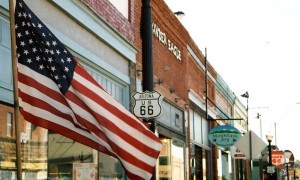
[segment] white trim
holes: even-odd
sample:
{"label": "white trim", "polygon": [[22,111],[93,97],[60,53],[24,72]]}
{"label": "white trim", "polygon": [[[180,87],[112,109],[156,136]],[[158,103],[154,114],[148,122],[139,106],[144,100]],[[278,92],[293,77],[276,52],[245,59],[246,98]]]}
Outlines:
{"label": "white trim", "polygon": [[[200,60],[194,52],[189,45],[187,45],[187,49],[188,51],[195,60],[202,70],[205,71],[205,66]],[[212,76],[210,72],[208,71],[207,73],[209,78],[215,83],[216,83],[216,79]]]}
{"label": "white trim", "polygon": [[84,48],[76,42],[69,38],[59,31],[55,29],[48,24],[46,24],[46,25],[53,34],[55,34],[56,37],[68,47],[80,55],[96,64],[104,69],[108,72],[113,72],[113,75],[117,77],[123,81],[128,84],[130,84],[130,77],[125,74],[124,74],[114,67],[98,56],[94,54],[88,50]]}
{"label": "white trim", "polygon": [[9,0],[1,0],[0,2],[0,6],[1,6],[8,10],[9,8]]}
{"label": "white trim", "polygon": [[92,32],[93,32],[93,34],[106,43],[110,45],[110,46],[132,62],[136,63],[136,52],[137,52],[136,48],[125,39],[119,34],[114,30],[105,22],[94,13],[93,13],[84,6],[78,1],[68,0],[51,0],[52,2],[61,8],[68,13],[68,15],[75,19],[83,25]]}
{"label": "white trim", "polygon": [[[206,150],[210,151],[211,149],[211,148],[203,144],[201,144],[198,142],[192,139],[190,139],[190,142],[193,144],[203,148]],[[207,137],[208,139],[208,136]]]}
{"label": "white trim", "polygon": [[[206,111],[205,103],[202,98],[197,95],[192,89],[190,89],[188,94],[189,100],[190,100],[194,103],[201,109],[204,111]],[[208,115],[215,119],[216,118],[216,114],[215,114],[209,109],[210,107],[208,106]]]}

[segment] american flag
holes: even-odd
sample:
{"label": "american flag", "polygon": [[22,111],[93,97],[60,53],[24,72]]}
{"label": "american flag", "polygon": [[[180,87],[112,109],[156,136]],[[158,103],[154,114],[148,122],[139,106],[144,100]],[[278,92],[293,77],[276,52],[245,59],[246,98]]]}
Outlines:
{"label": "american flag", "polygon": [[119,159],[125,169],[127,176],[131,179],[150,179],[162,145],[158,137],[146,127],[143,123],[120,104],[101,87],[83,68],[66,48],[42,22],[35,15],[22,0],[17,0],[15,11],[15,26],[18,66],[18,81],[20,110],[25,119],[37,125],[53,131]]}

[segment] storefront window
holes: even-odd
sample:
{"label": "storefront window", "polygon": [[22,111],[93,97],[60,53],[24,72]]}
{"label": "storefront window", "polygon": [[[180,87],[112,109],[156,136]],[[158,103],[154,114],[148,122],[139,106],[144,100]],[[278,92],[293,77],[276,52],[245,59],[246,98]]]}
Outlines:
{"label": "storefront window", "polygon": [[171,156],[171,149],[170,151],[171,143],[171,139],[163,138],[161,141],[163,146],[162,147],[161,152],[159,156],[159,179],[162,180],[167,180],[171,179],[171,160],[170,162]]}
{"label": "storefront window", "polygon": [[184,180],[184,144],[182,141],[176,139],[172,139],[171,153],[172,155],[172,179],[180,180]]}
{"label": "storefront window", "polygon": [[93,150],[93,149],[81,144],[61,135],[54,133],[50,132],[48,136],[49,138],[48,159],[49,157],[48,163],[49,161],[48,169],[49,167],[48,174],[49,179],[55,179],[59,178],[68,179],[84,178],[91,179],[95,179],[97,172],[96,168],[97,166],[97,151]]}
{"label": "storefront window", "polygon": [[99,176],[100,180],[117,180],[126,179],[125,176],[125,172],[122,167],[120,161],[119,161],[115,158],[113,158],[113,157],[100,152],[99,155]]}
{"label": "storefront window", "polygon": [[185,176],[184,172],[184,142],[177,139],[173,139],[163,138],[162,141],[163,146],[159,157],[159,179],[162,180],[169,180],[174,179],[179,180],[183,180]]}
{"label": "storefront window", "polygon": [[228,166],[229,162],[229,156],[226,152],[222,151],[221,152],[222,168],[222,179],[229,179],[229,169],[230,167]]}
{"label": "storefront window", "polygon": [[22,177],[26,180],[37,179],[43,179],[47,178],[47,152],[48,146],[47,144],[48,140],[47,138],[48,130],[40,127],[34,126],[29,122],[24,120],[20,117],[21,144],[21,156],[22,162],[21,160],[22,165],[23,173]]}
{"label": "storefront window", "polygon": [[191,170],[191,175],[190,179],[193,180],[201,179],[204,180],[208,179],[208,155],[209,151],[205,150],[206,149],[200,147],[193,144],[192,143],[190,151],[191,150],[190,154],[191,158],[190,162]]}

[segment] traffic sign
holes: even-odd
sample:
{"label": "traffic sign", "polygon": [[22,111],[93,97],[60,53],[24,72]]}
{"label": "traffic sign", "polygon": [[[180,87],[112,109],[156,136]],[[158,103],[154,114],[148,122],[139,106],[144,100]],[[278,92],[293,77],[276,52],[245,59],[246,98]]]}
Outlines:
{"label": "traffic sign", "polygon": [[267,166],[267,173],[271,174],[274,173],[275,173],[275,167],[273,166]]}
{"label": "traffic sign", "polygon": [[144,119],[158,117],[162,112],[162,101],[163,97],[159,92],[155,91],[146,91],[141,93],[137,92],[132,96],[135,101],[134,107],[133,108],[133,112],[137,117],[142,118],[146,118]]}
{"label": "traffic sign", "polygon": [[234,158],[237,159],[247,159],[246,155],[240,152],[236,152],[234,155]]}

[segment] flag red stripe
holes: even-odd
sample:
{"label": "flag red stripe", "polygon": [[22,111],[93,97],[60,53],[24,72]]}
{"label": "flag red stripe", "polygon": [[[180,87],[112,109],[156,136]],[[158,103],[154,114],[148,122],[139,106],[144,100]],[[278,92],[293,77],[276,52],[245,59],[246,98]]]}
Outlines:
{"label": "flag red stripe", "polygon": [[[63,118],[64,114],[58,111],[50,105],[46,103],[39,99],[33,98],[35,97],[30,97],[22,92],[20,90],[20,96],[24,101],[29,103],[37,107],[44,109],[57,115],[61,114]],[[152,171],[152,167],[139,160],[139,159],[129,153],[125,151],[121,152],[122,151],[122,147],[118,147],[115,143],[111,142],[110,143],[114,150],[119,149],[120,149],[117,153],[118,155],[118,153],[122,154],[121,158],[129,163],[136,164],[146,167],[145,170],[146,170],[151,173]],[[48,92],[53,93],[58,93],[46,87],[35,81],[30,77],[24,75],[25,78],[23,78],[24,82],[26,79],[26,83],[37,86],[38,87],[43,87],[46,93],[45,95],[47,96],[50,94],[47,94]],[[93,124],[89,124],[88,122],[83,122],[84,121],[86,120],[82,119],[82,123],[86,125],[86,127],[93,131],[97,136],[102,138],[103,140],[103,132],[100,132],[98,128],[94,127]],[[78,99],[76,95],[71,92],[69,92],[64,96],[67,97],[73,96],[74,102],[76,102],[80,105],[81,100]],[[112,126],[116,126],[115,125],[111,123],[107,119],[103,117],[99,117],[96,112],[94,112],[98,117],[98,119],[106,119],[101,123],[100,121],[100,124],[105,124],[105,123],[109,122],[108,127]],[[112,131],[118,132],[122,130],[120,129],[116,130]],[[84,105],[80,107],[84,107],[88,109],[89,108]],[[72,117],[68,116],[70,122],[72,118]],[[56,132],[60,132],[56,130],[50,128],[48,129],[55,130]],[[57,96],[58,98],[55,99],[64,99]],[[80,118],[80,116],[76,116],[78,121],[78,118]],[[44,124],[40,126],[44,127]],[[128,136],[126,137],[130,138],[132,137]],[[31,80],[33,80],[34,81],[32,83]],[[124,133],[123,135],[120,136],[124,136]],[[71,99],[73,98],[68,98]]]}
{"label": "flag red stripe", "polygon": [[[99,122],[101,124],[106,123],[107,128],[111,131],[118,135],[120,139],[122,138],[130,144],[134,144],[136,148],[139,147],[139,149],[149,156],[155,156],[152,154],[147,152],[152,150],[135,139],[130,136],[125,132],[117,127],[112,123],[107,123],[108,119],[100,116],[96,114],[95,115]],[[114,152],[115,153],[119,155],[119,157],[131,164],[139,164],[139,166],[144,166],[147,171],[150,172],[154,169],[142,160],[136,157],[132,152],[128,152],[121,147],[119,146],[113,141],[108,138],[104,139],[108,142]],[[94,124],[87,121],[83,122],[87,128],[92,132],[98,136],[102,136],[103,131],[100,133],[101,130],[97,128]],[[101,120],[98,119],[103,119]]]}
{"label": "flag red stripe", "polygon": [[[121,120],[127,124],[145,134],[150,138],[155,141],[160,143],[159,139],[157,137],[153,136],[153,132],[152,132],[144,127],[143,123],[137,123],[137,121],[141,121],[137,118],[133,119],[135,118],[130,117],[125,113],[121,111],[114,105],[114,102],[108,102],[97,94],[89,89],[87,86],[82,84],[75,79],[73,79],[72,84],[74,88],[75,89],[80,92],[94,101],[102,107],[106,109],[116,116]],[[96,86],[102,89],[97,83],[85,70],[80,67],[76,67],[74,72],[76,72],[92,83]]]}
{"label": "flag red stripe", "polygon": [[[79,129],[80,127],[76,125],[77,124],[73,122],[73,119],[71,115],[62,112],[58,110],[47,102],[43,101],[43,99],[39,99],[29,95],[20,90],[19,91],[19,95],[22,100],[23,101],[28,103],[38,108],[40,108],[52,113],[70,122]],[[19,73],[19,76],[22,77],[22,81],[18,81],[23,83],[25,82],[26,84],[34,86],[36,88],[41,88],[46,97],[56,97],[55,100],[64,103],[66,102],[63,96],[59,93],[43,85],[36,81],[32,78],[21,73]],[[106,140],[106,138],[103,134],[98,128],[97,131],[97,136],[103,140]],[[76,116],[76,113],[75,115],[77,119],[78,120],[82,122],[86,120],[80,117],[81,116]],[[46,126],[41,126],[44,127]]]}
{"label": "flag red stripe", "polygon": [[22,100],[38,108],[43,109],[64,119],[74,124],[72,118],[72,116],[67,114],[63,113],[52,106],[44,101],[40,99],[34,97],[27,94],[22,91],[19,91],[19,95]]}
{"label": "flag red stripe", "polygon": [[[102,116],[96,112],[93,113],[93,114],[100,124],[111,131],[119,135],[119,137],[125,140],[131,144],[132,145],[139,149],[144,149],[146,154],[150,156],[153,156],[153,148],[144,143],[137,140],[138,137],[133,137],[128,134],[125,132],[126,130],[120,128],[110,121],[109,119]],[[105,109],[111,110],[110,107],[113,107],[92,91],[90,90],[85,86],[73,80],[72,85],[77,87],[76,88],[76,89],[80,89],[83,93],[91,99],[93,100],[101,106],[107,108]],[[123,121],[128,124],[133,125],[134,121],[130,118],[128,117],[124,117],[125,115],[122,118]],[[141,125],[140,129],[144,134],[148,133],[152,133],[148,131]],[[112,114],[118,114],[119,110],[117,112],[115,108]],[[156,151],[155,155],[158,152]],[[78,97],[76,96],[74,95],[74,97]]]}
{"label": "flag red stripe", "polygon": [[[22,90],[19,91],[20,95],[19,95],[22,99],[22,100],[39,108],[46,110],[71,122],[78,128],[79,128],[83,129],[75,123],[73,118],[70,114],[70,113],[74,114],[74,113],[68,105],[65,99],[60,92],[58,92],[45,86],[41,84],[33,78],[20,73],[17,74],[23,79],[18,82],[20,82],[29,86],[43,93],[45,97],[50,98],[64,105],[68,108],[70,112],[66,113],[67,112],[61,112],[62,109],[58,110],[57,107],[52,107],[54,106],[48,103],[50,102],[46,102],[45,99],[39,99],[32,96],[27,95],[28,93],[29,92],[25,93],[24,94]],[[34,92],[31,93],[34,94]]]}
{"label": "flag red stripe", "polygon": [[22,0],[17,0],[15,16],[15,24],[17,49],[19,82],[20,110],[25,119],[35,124],[53,131],[96,149],[107,154],[118,158],[121,162],[127,174],[130,179],[150,179],[154,167],[162,145],[158,137],[145,126],[142,121],[128,111],[125,107],[120,104],[101,87],[78,63],[72,55],[45,25],[35,15]]}
{"label": "flag red stripe", "polygon": [[22,110],[20,110],[25,119],[28,119],[28,121],[41,127],[48,129],[52,131],[60,134],[74,140],[90,147],[98,150],[112,156],[115,156],[103,146],[96,142],[85,136],[83,136],[75,131],[72,130],[67,128],[64,126],[60,126],[59,124],[49,121],[48,119],[42,118],[35,116],[29,112]]}
{"label": "flag red stripe", "polygon": [[[23,101],[28,103],[38,108],[40,108],[52,113],[70,122],[75,126],[78,128],[80,128],[77,124],[73,122],[73,119],[71,115],[67,114],[64,113],[54,107],[41,99],[36,98],[27,94],[20,90],[19,95]],[[22,76],[22,84],[25,80],[26,84],[31,85],[38,88],[42,88],[45,95],[52,98],[52,95],[56,97],[55,100],[56,100],[63,103],[66,102],[63,96],[59,93],[51,89],[44,86],[30,77],[19,73],[20,76]],[[98,137],[105,141],[107,141],[107,137],[104,136],[102,131],[99,129],[93,128]],[[86,120],[76,114],[75,115],[78,122],[85,124]]]}
{"label": "flag red stripe", "polygon": [[[113,123],[108,119],[100,115],[96,112],[93,112],[93,114],[98,121],[104,128],[108,129],[115,134],[118,135],[118,138],[123,139],[133,146],[149,156],[155,157],[158,154],[148,153],[153,151],[153,149],[143,144],[139,141],[128,134],[127,134],[125,129],[121,129]],[[123,159],[128,162],[132,164],[138,164],[144,166],[147,170],[148,172],[152,172],[152,167],[147,164],[139,159],[134,155],[129,152],[125,151],[122,147],[120,147],[108,138],[106,140],[110,145],[115,153],[117,154]],[[84,122],[83,122],[88,129],[92,132],[98,135],[100,134],[98,132],[99,130],[94,124],[87,121],[86,121]],[[69,100],[73,101],[80,102],[80,101],[76,95],[71,92],[69,92],[65,95]],[[85,91],[84,89],[81,90]]]}
{"label": "flag red stripe", "polygon": [[18,72],[18,81],[29,86],[33,87],[39,91],[44,93],[45,94],[46,94],[53,99],[60,102],[66,106],[68,106],[68,105],[65,99],[60,92],[56,91],[52,89],[47,86],[45,86],[35,79],[37,79],[39,78],[32,74],[29,76],[23,73]]}

